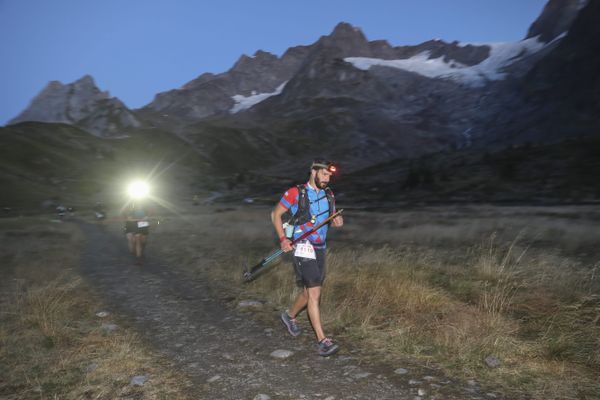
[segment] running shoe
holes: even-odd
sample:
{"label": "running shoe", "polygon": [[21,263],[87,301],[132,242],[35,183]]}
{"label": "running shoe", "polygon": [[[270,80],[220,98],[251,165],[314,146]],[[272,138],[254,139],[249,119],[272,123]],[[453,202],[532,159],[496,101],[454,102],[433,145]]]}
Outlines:
{"label": "running shoe", "polygon": [[327,338],[325,338],[318,343],[318,352],[320,356],[327,357],[334,354],[339,350],[339,346],[332,341],[331,339]]}
{"label": "running shoe", "polygon": [[290,334],[291,335],[295,337],[301,334],[301,329],[298,325],[296,319],[290,317],[287,311],[283,311],[281,315],[281,319]]}

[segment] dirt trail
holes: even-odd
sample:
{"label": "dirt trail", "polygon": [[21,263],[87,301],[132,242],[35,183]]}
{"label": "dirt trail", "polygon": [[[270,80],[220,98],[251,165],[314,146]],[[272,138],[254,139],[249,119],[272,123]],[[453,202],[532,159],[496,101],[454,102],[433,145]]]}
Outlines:
{"label": "dirt trail", "polygon": [[[376,366],[364,366],[359,357],[344,350],[330,358],[319,357],[308,338],[291,338],[275,318],[269,327],[255,320],[247,313],[227,307],[222,300],[211,296],[205,282],[199,279],[193,280],[152,256],[142,267],[133,266],[131,257],[127,251],[124,238],[116,236],[96,225],[80,223],[87,239],[82,261],[82,272],[92,285],[98,289],[114,312],[131,321],[131,326],[170,359],[196,383],[198,397],[210,399],[253,399],[260,394],[266,394],[272,399],[414,399],[419,387],[429,393],[422,398],[432,398],[431,388],[427,382],[409,385],[409,379],[420,379],[420,376],[395,375],[392,371],[383,372]],[[462,389],[460,396],[440,392],[436,398],[486,398],[472,390],[468,395]],[[277,349],[291,350],[295,353],[287,359],[275,359],[270,354]],[[437,382],[441,391],[448,382]]]}

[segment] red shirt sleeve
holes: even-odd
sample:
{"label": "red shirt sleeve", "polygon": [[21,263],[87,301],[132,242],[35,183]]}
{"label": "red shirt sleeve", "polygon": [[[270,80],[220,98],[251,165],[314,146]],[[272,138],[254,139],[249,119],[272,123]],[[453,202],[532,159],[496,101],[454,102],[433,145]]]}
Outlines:
{"label": "red shirt sleeve", "polygon": [[297,187],[294,187],[287,190],[282,197],[279,203],[280,204],[287,210],[293,205],[298,204],[299,192]]}

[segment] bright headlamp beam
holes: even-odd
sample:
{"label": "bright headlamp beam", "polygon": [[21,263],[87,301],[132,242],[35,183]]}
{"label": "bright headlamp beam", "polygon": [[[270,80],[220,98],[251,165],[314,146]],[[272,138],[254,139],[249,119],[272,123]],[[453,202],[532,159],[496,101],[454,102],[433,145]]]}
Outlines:
{"label": "bright headlamp beam", "polygon": [[140,181],[136,181],[131,183],[128,187],[128,192],[129,196],[136,199],[140,199],[146,197],[149,193],[149,187],[147,183]]}

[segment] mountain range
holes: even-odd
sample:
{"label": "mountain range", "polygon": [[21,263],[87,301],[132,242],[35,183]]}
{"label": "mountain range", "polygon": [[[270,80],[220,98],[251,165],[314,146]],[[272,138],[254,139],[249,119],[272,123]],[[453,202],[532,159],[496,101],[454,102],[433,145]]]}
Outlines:
{"label": "mountain range", "polygon": [[594,1],[574,0],[550,0],[523,40],[515,43],[473,44],[432,40],[416,45],[395,47],[383,40],[369,41],[360,29],[347,23],[339,23],[330,34],[321,37],[313,44],[289,48],[281,57],[259,50],[253,56],[242,55],[229,71],[218,74],[205,73],[180,88],[157,94],[152,102],[139,109],[130,110],[122,102],[97,88],[89,75],[71,84],[51,82],[11,124],[32,121],[72,124],[100,137],[117,137],[140,129],[150,135],[153,129],[169,132],[186,141],[215,172],[227,176],[266,176],[274,179],[296,173],[317,155],[337,160],[349,174],[397,160],[416,160],[423,156],[464,151],[493,151],[524,144],[552,144],[569,138],[597,135],[600,118],[599,43],[596,39],[599,33],[600,4]]}

